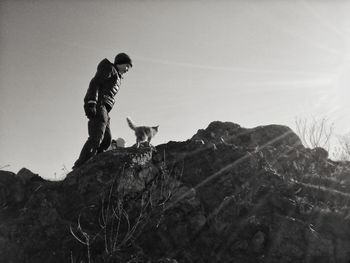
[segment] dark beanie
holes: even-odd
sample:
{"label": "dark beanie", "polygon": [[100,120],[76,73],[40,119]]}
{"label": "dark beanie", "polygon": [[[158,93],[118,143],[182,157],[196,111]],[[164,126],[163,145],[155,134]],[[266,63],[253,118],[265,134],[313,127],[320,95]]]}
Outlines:
{"label": "dark beanie", "polygon": [[114,62],[115,65],[120,64],[129,64],[132,68],[132,61],[130,57],[125,53],[120,53],[116,55]]}

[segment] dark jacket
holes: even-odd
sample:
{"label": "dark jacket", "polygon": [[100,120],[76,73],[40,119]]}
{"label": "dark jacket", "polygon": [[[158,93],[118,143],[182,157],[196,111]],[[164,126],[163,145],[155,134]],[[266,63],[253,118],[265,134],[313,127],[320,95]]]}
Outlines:
{"label": "dark jacket", "polygon": [[104,104],[109,112],[111,110],[115,102],[114,98],[118,91],[121,83],[121,78],[120,74],[115,66],[108,59],[104,59],[98,65],[96,74],[90,82],[89,87],[85,96],[84,101],[85,105],[92,103],[97,104]]}

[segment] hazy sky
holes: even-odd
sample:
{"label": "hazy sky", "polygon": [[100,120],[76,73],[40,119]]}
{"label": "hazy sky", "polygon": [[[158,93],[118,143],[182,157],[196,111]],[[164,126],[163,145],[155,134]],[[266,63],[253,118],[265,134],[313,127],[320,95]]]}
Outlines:
{"label": "hazy sky", "polygon": [[139,125],[160,125],[159,132],[153,141],[154,145],[171,141],[180,141],[188,139],[199,129],[206,128],[211,121],[218,120],[235,122],[246,128],[270,124],[283,124],[294,128],[295,117],[326,116],[335,123],[337,133],[344,134],[350,132],[350,105],[349,101],[350,69],[350,1],[342,0],[285,1],[281,0],[233,1],[196,0],[190,1],[131,1],[89,1],[53,0],[49,1],[19,0],[2,1],[0,7],[0,167],[16,172],[24,166],[46,178],[59,178],[63,173],[62,169],[65,165],[69,170],[77,158],[87,137],[87,121],[83,109],[83,98],[98,63],[105,57],[112,61],[117,53],[126,52],[133,58],[134,66],[122,82],[111,116],[111,130],[114,138],[123,137],[131,146],[135,141],[133,133],[126,124],[125,117],[129,116]]}

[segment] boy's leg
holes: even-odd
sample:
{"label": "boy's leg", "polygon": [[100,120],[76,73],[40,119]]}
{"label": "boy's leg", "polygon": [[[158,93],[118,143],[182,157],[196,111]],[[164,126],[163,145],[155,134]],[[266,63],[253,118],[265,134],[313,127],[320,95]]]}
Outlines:
{"label": "boy's leg", "polygon": [[108,114],[104,106],[98,108],[95,118],[89,120],[88,125],[88,132],[89,136],[82,149],[80,155],[78,159],[75,163],[73,168],[80,166],[96,154],[104,137],[105,132],[108,125],[108,118],[109,120]]}
{"label": "boy's leg", "polygon": [[110,127],[110,121],[108,120],[105,130],[103,139],[97,151],[99,153],[106,151],[110,146],[112,141],[112,137]]}

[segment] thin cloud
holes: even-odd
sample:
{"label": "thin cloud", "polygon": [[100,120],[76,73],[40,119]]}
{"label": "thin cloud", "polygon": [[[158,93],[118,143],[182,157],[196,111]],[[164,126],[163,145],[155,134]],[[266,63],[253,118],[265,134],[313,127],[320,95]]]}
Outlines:
{"label": "thin cloud", "polygon": [[212,66],[184,62],[180,62],[168,60],[164,60],[136,55],[134,57],[138,60],[148,62],[167,65],[172,65],[182,67],[194,68],[201,69],[210,70],[227,71],[241,73],[252,73],[275,74],[280,74],[301,75],[308,76],[312,75],[316,75],[318,76],[326,74],[333,75],[330,73],[325,72],[307,71],[300,71],[278,70],[269,70],[257,68],[232,67]]}

